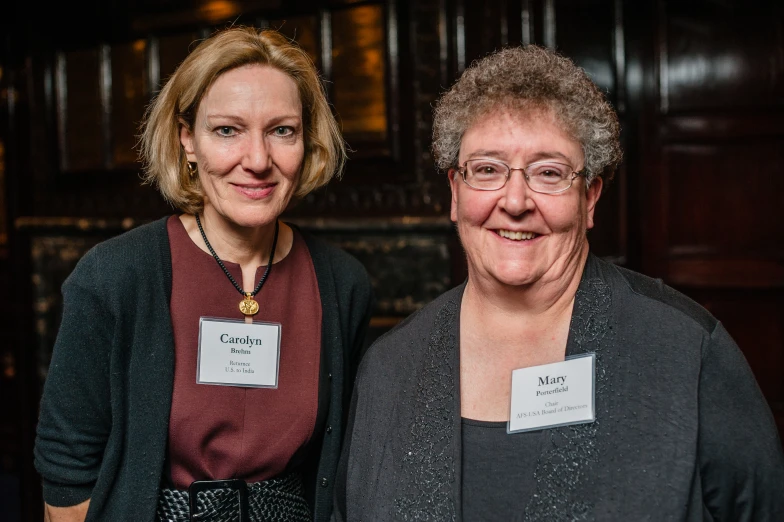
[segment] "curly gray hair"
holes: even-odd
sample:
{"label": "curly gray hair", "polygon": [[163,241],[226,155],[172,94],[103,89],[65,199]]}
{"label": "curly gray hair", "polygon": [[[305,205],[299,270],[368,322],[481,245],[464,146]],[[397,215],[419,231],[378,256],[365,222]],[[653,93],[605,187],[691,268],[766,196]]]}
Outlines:
{"label": "curly gray hair", "polygon": [[586,176],[589,182],[598,176],[609,182],[622,156],[619,141],[620,128],[615,111],[586,73],[569,59],[551,50],[533,45],[523,47],[507,48],[493,53],[473,63],[435,105],[432,149],[438,168],[444,171],[457,166],[462,137],[479,115],[495,109],[518,110],[544,110],[552,113],[563,126],[564,130],[581,144],[585,158]]}

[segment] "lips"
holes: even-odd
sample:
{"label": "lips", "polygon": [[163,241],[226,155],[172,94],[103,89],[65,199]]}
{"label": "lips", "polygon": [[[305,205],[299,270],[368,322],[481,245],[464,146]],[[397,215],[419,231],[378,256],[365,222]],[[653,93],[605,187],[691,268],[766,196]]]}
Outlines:
{"label": "lips", "polygon": [[234,187],[239,193],[248,198],[253,199],[262,199],[268,197],[273,191],[276,185],[277,184],[235,184]]}
{"label": "lips", "polygon": [[540,236],[537,234],[532,232],[518,231],[514,231],[502,229],[497,229],[497,234],[504,238],[509,239],[515,241],[524,241],[533,239]]}

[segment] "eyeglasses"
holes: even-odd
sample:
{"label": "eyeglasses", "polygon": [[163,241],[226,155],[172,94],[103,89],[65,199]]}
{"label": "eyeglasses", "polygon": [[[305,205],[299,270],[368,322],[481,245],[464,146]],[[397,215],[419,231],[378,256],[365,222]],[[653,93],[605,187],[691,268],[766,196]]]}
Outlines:
{"label": "eyeglasses", "polygon": [[569,165],[552,161],[542,161],[533,163],[524,168],[512,168],[500,161],[489,159],[472,159],[467,161],[457,170],[464,182],[470,187],[477,190],[490,191],[498,190],[504,187],[508,180],[512,171],[521,170],[528,186],[534,192],[545,194],[556,194],[568,190],[578,176],[584,175],[584,170],[576,173]]}

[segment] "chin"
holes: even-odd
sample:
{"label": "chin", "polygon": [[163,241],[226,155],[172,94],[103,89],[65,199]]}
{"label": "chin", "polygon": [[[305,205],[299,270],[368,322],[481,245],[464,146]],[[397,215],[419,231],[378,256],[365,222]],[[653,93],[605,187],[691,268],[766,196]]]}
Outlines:
{"label": "chin", "polygon": [[227,216],[228,220],[232,222],[236,226],[244,228],[256,228],[263,227],[275,222],[279,215],[270,212],[258,210],[232,215]]}
{"label": "chin", "polygon": [[501,285],[511,287],[520,287],[529,286],[541,279],[537,275],[528,271],[500,271],[488,274],[490,277]]}
{"label": "chin", "polygon": [[505,286],[512,288],[528,287],[535,283],[539,279],[527,277],[521,277],[519,278],[508,278],[498,279],[498,282]]}

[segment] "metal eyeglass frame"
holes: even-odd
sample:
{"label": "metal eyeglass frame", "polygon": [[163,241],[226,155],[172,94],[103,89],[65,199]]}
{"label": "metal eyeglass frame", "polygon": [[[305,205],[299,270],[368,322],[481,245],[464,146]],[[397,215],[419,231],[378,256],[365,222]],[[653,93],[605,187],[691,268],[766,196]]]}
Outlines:
{"label": "metal eyeglass frame", "polygon": [[[532,163],[524,167],[511,167],[502,161],[490,158],[472,158],[463,162],[463,165],[458,167],[457,171],[466,185],[475,190],[486,191],[494,191],[502,189],[508,182],[513,171],[518,170],[522,172],[526,184],[531,191],[538,193],[548,195],[560,194],[570,189],[575,179],[586,174],[585,169],[578,171],[573,171],[567,187],[558,190],[554,192],[542,192],[531,187],[529,182],[530,180],[526,170],[533,166],[543,163],[553,163],[565,166],[571,169],[572,167],[564,163],[546,160]],[[489,161],[506,167],[507,171],[504,183],[497,188],[481,188],[475,187],[468,182],[466,178],[467,174],[467,164],[471,161]]]}

